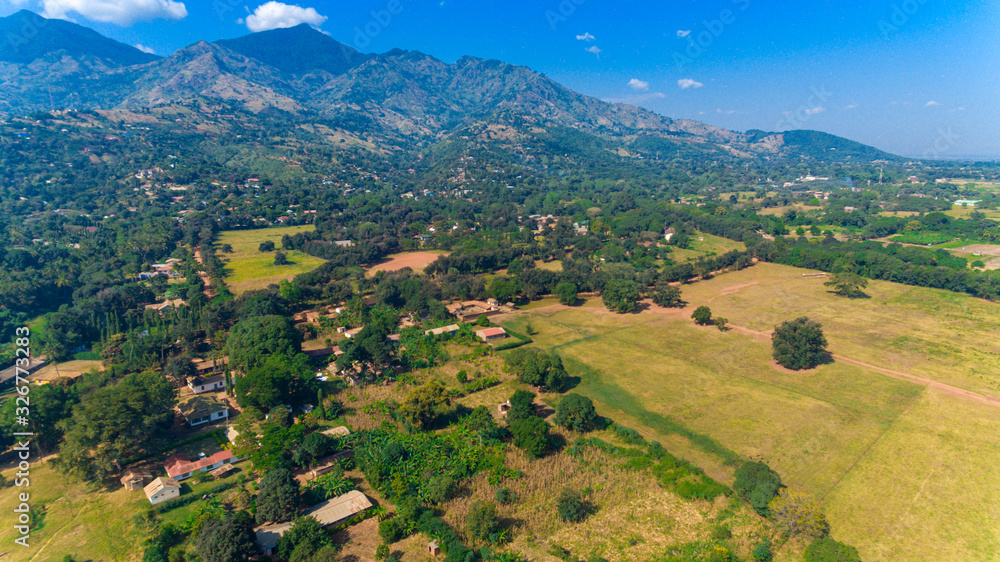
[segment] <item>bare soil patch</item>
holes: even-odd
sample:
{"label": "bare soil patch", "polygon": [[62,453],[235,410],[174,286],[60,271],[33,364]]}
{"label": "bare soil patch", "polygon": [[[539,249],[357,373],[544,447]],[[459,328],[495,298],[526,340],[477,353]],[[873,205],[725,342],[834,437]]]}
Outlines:
{"label": "bare soil patch", "polygon": [[379,263],[366,269],[370,275],[380,271],[396,271],[404,268],[409,267],[415,271],[421,271],[440,256],[449,254],[443,252],[439,253],[435,252],[412,252],[388,257],[384,259]]}

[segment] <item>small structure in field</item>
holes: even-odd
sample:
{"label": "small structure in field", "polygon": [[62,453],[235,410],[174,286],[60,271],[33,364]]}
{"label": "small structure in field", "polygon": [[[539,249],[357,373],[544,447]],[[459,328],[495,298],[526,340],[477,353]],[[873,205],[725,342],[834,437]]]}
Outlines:
{"label": "small structure in field", "polygon": [[159,477],[154,480],[144,488],[144,492],[152,505],[156,505],[165,501],[178,497],[180,494],[180,485],[176,479]]}
{"label": "small structure in field", "polygon": [[146,482],[153,479],[152,474],[148,469],[130,469],[119,479],[127,491],[135,491],[143,489]]}
{"label": "small structure in field", "polygon": [[430,329],[424,332],[425,335],[433,335],[437,336],[445,334],[451,334],[459,331],[460,327],[456,324],[452,324],[446,326]]}
{"label": "small structure in field", "polygon": [[440,547],[437,541],[430,541],[428,544],[428,551],[431,555],[437,557],[440,553]]}
{"label": "small structure in field", "polygon": [[485,342],[490,342],[502,339],[508,337],[506,331],[501,327],[491,327],[475,331],[476,336]]}

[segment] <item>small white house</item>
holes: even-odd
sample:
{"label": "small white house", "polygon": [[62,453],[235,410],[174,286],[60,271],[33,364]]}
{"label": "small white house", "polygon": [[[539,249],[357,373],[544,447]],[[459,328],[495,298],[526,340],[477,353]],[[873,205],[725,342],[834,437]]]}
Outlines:
{"label": "small white house", "polygon": [[152,505],[156,505],[165,501],[178,497],[180,494],[180,486],[176,479],[170,478],[158,477],[144,488],[144,492]]}

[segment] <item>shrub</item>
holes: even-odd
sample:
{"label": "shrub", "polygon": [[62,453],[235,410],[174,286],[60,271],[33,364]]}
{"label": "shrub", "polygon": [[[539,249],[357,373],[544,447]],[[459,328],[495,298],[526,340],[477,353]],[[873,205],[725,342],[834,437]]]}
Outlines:
{"label": "shrub", "polygon": [[523,450],[529,457],[536,458],[543,456],[547,453],[550,447],[550,425],[544,420],[534,415],[518,420],[511,424],[510,430],[514,437],[514,445]]}
{"label": "shrub", "polygon": [[425,497],[430,501],[436,503],[443,503],[452,497],[456,489],[456,485],[455,480],[447,476],[439,475],[431,478],[427,483],[424,488]]}
{"label": "shrub", "polygon": [[456,375],[456,379],[459,383],[463,384],[467,382],[468,380],[468,375],[466,371],[464,370],[460,370]]}
{"label": "shrub", "polygon": [[757,544],[753,549],[751,554],[753,562],[771,562],[772,558],[771,547],[771,543],[769,539],[767,539]]}
{"label": "shrub", "polygon": [[816,538],[807,548],[803,558],[805,562],[860,562],[861,559],[856,548],[834,540],[828,537]]}
{"label": "shrub", "polygon": [[489,542],[493,542],[492,537],[496,534],[500,527],[496,506],[492,502],[478,501],[473,503],[466,518],[466,528],[469,534],[479,540]]}
{"label": "shrub", "polygon": [[402,540],[406,535],[406,528],[405,523],[401,517],[394,517],[380,522],[378,532],[380,537],[384,543],[389,544]]}
{"label": "shrub", "polygon": [[390,556],[390,551],[388,545],[384,544],[380,544],[376,549],[375,556],[376,560],[385,560]]}
{"label": "shrub", "polygon": [[516,500],[516,494],[507,487],[496,489],[495,498],[498,503],[506,505],[514,503]]}
{"label": "shrub", "polygon": [[751,504],[758,513],[765,516],[769,514],[768,505],[777,493],[781,486],[781,481],[779,475],[762,462],[753,462],[744,462],[734,473],[735,481],[733,489],[740,497]]}
{"label": "shrub", "polygon": [[830,528],[818,502],[806,494],[794,492],[785,488],[768,504],[769,511],[780,528],[790,535],[795,535],[816,538],[827,536]]}
{"label": "shrub", "polygon": [[560,518],[568,522],[578,522],[583,520],[586,516],[588,511],[588,507],[580,492],[569,488],[564,488],[560,493],[557,504],[558,513]]}

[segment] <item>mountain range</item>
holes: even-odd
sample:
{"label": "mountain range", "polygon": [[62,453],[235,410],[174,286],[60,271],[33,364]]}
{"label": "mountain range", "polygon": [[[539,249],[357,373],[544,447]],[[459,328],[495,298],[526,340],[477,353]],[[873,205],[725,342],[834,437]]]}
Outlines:
{"label": "mountain range", "polygon": [[605,102],[571,90],[526,67],[468,56],[449,64],[421,52],[396,49],[380,54],[364,54],[304,24],[211,43],[200,41],[161,59],[74,23],[47,19],[24,9],[0,21],[0,114],[15,115],[58,109],[142,109],[204,98],[234,101],[253,111],[275,108],[307,120],[312,116],[332,123],[350,137],[363,137],[373,144],[398,147],[414,141],[442,139],[477,123],[502,123],[528,135],[535,124],[565,127],[628,147],[655,150],[683,147],[738,158],[778,157],[795,159],[868,161],[898,157],[859,143],[817,131],[766,132],[762,131],[735,132],[692,120],[669,118],[632,105]]}

